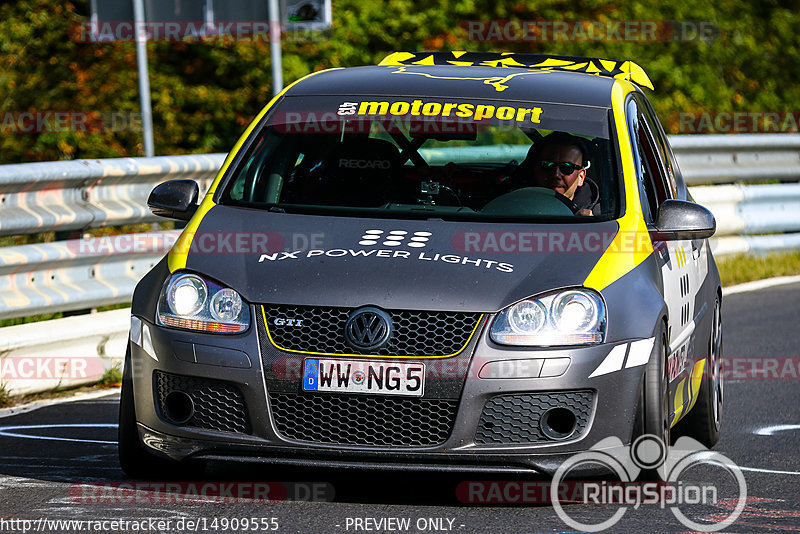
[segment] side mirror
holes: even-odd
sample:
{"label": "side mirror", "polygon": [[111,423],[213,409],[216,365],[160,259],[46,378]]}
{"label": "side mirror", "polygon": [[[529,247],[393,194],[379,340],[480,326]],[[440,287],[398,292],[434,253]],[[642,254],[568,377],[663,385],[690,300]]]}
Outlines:
{"label": "side mirror", "polygon": [[147,205],[154,214],[159,216],[188,221],[194,214],[198,207],[199,187],[195,181],[188,179],[181,179],[165,182],[155,187],[148,198]]}
{"label": "side mirror", "polygon": [[682,200],[667,200],[659,207],[655,231],[660,239],[665,241],[674,240],[692,240],[709,238],[715,233],[716,225],[714,215],[706,208],[693,202]]}

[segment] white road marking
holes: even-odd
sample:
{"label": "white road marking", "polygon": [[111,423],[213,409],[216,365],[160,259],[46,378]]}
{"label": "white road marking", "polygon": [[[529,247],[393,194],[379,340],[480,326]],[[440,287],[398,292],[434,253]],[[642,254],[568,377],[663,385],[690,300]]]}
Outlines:
{"label": "white road marking", "polygon": [[772,287],[800,282],[800,276],[784,276],[780,277],[777,277],[745,283],[729,287],[723,287],[723,296],[746,292],[755,291]]}
{"label": "white road marking", "polygon": [[800,472],[787,471],[764,469],[759,468],[741,467],[740,465],[739,469],[743,471],[760,472],[764,473],[777,474],[796,475],[800,475]]}
{"label": "white road marking", "polygon": [[[773,470],[761,468],[738,466],[741,471],[759,472],[766,473],[777,474],[796,475],[800,475],[800,472],[776,470]],[[703,453],[697,453],[696,457],[700,459],[706,460],[706,463],[714,463],[714,456],[718,453],[710,450]]]}
{"label": "white road marking", "polygon": [[759,435],[772,436],[777,432],[789,430],[796,430],[800,429],[800,424],[780,424],[782,425],[777,425],[762,427],[752,433]]}
{"label": "white road marking", "polygon": [[85,443],[106,444],[117,444],[117,441],[92,440],[73,438],[69,438],[50,436],[41,436],[33,434],[22,434],[8,431],[17,430],[40,429],[67,428],[117,428],[118,424],[53,424],[49,425],[20,425],[4,426],[0,427],[0,436],[42,440],[65,441]]}

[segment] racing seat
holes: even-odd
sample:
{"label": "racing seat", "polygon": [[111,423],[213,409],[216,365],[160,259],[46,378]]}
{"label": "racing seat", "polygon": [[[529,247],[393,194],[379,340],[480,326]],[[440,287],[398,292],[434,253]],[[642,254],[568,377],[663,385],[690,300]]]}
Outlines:
{"label": "racing seat", "polygon": [[365,207],[377,207],[392,201],[397,187],[399,173],[402,169],[399,150],[392,142],[380,139],[364,137],[353,137],[334,147],[329,153],[325,162],[317,193],[324,195],[325,203],[333,205]]}

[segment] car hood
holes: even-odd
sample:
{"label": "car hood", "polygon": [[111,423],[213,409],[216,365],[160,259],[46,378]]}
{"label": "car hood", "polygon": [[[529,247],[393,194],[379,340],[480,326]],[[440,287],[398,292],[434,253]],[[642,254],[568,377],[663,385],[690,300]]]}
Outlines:
{"label": "car hood", "polygon": [[494,312],[524,298],[550,290],[582,284],[619,229],[615,221],[581,224],[516,224],[342,217],[278,213],[216,205],[204,217],[192,239],[187,256],[186,269],[203,274],[237,290],[247,300],[254,303],[352,307],[373,305],[388,309],[401,309]]}

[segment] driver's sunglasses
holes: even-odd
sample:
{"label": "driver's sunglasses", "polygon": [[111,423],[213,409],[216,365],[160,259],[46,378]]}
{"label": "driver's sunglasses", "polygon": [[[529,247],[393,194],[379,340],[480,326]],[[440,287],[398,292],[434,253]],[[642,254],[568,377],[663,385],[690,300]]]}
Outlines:
{"label": "driver's sunglasses", "polygon": [[539,163],[542,169],[548,171],[552,170],[556,165],[561,172],[561,173],[565,175],[569,175],[580,169],[585,168],[581,165],[576,164],[569,162],[557,162],[545,160],[540,160]]}

